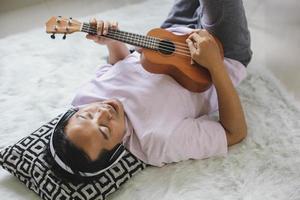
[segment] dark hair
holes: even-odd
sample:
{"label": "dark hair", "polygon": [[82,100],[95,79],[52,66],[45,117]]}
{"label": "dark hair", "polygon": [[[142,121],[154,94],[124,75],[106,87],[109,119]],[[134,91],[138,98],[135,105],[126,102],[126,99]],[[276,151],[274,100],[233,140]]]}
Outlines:
{"label": "dark hair", "polygon": [[[86,160],[88,160],[84,152],[78,148],[73,144],[65,137],[61,137],[63,138],[59,141],[61,149],[59,150],[64,151],[68,153],[63,153],[67,156],[64,158],[66,158],[72,155],[75,159],[74,158],[72,163],[76,164],[75,166],[71,166],[68,162],[68,166],[75,172],[75,174],[71,174],[60,167],[53,158],[50,151],[50,147],[48,144],[45,152],[45,157],[50,166],[49,166],[56,176],[65,180],[77,183],[84,181],[87,181],[92,180],[85,177],[81,177],[74,169],[76,168],[76,165],[83,164],[81,163],[86,163],[88,162],[84,162],[80,163],[79,161]],[[67,165],[66,161],[71,159],[64,159]]]}
{"label": "dark hair", "polygon": [[50,146],[48,143],[46,150],[46,158],[51,168],[55,175],[65,180],[77,183],[82,182],[87,182],[91,181],[96,178],[100,175],[91,177],[84,177],[79,174],[80,171],[88,172],[91,171],[96,171],[102,169],[106,167],[109,159],[110,159],[112,154],[115,152],[115,148],[109,150],[103,149],[100,153],[98,157],[95,161],[92,161],[86,153],[69,140],[64,130],[70,117],[70,115],[66,118],[63,117],[52,134],[54,134],[53,140],[53,144],[55,151],[60,158],[63,158],[64,163],[71,168],[74,174],[69,173],[60,167],[53,158],[50,150]]}

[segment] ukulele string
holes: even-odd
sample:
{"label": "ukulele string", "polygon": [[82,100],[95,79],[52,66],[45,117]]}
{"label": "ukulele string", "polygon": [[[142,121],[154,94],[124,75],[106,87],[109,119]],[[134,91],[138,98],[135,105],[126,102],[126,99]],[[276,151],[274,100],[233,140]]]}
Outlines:
{"label": "ukulele string", "polygon": [[[172,46],[166,45],[159,45],[161,48],[160,49],[170,53],[174,53],[180,55],[187,56],[187,57],[191,57],[189,53],[189,51],[186,51],[182,50],[176,46],[175,53]],[[126,41],[129,37],[121,33],[121,34],[115,32],[113,33],[111,32],[106,35],[108,36],[113,36],[111,37],[117,36],[119,40],[120,39],[124,39]],[[139,39],[130,37],[132,38],[130,38],[132,42],[142,42]],[[152,41],[148,42],[145,42],[149,44],[151,43],[156,44],[158,44],[158,41]],[[94,35],[97,35],[95,31],[93,31],[89,30],[88,32]]]}
{"label": "ukulele string", "polygon": [[[171,43],[178,44],[176,45],[179,49],[183,50],[187,50],[186,51],[185,53],[189,53],[189,49],[187,45],[188,44],[176,42],[171,41],[173,42]],[[142,37],[146,37],[156,43],[157,42],[161,40],[162,39],[151,36],[144,36]],[[114,33],[118,33],[116,35],[119,33],[113,30],[112,29],[111,33],[109,29],[109,33],[116,34]],[[167,43],[164,43],[164,46],[169,47],[173,47]],[[122,32],[120,35],[122,36]]]}
{"label": "ukulele string", "polygon": [[[164,50],[168,52],[173,52],[174,47],[170,44],[163,42],[159,44],[159,39],[154,37],[151,37],[147,36],[148,38],[147,39],[151,41],[146,42],[146,43],[161,47],[160,49]],[[189,50],[185,50],[181,48],[177,45],[175,45],[175,51],[179,52],[177,53],[179,54],[190,57],[190,53]],[[127,39],[128,37],[129,36],[124,36],[123,34],[119,34],[115,32],[109,32],[108,36],[116,36],[122,39]],[[129,37],[131,40],[132,41],[138,42],[141,41],[137,38],[133,37]]]}
{"label": "ukulele string", "polygon": [[[190,57],[190,52],[188,46],[184,43],[174,42],[172,43],[177,44],[176,46],[176,50],[180,53],[185,54],[187,55],[184,55]],[[96,30],[93,28],[88,24],[86,25],[88,26],[83,26],[83,29],[86,31],[95,35],[97,35]],[[127,39],[128,36],[125,36],[124,33],[120,33],[116,31],[113,30],[109,30],[109,33],[113,33],[110,35],[115,36],[121,36],[122,38],[123,39]],[[170,49],[162,49],[165,50],[168,52],[173,52],[173,46],[167,45],[169,44],[164,43],[164,45],[160,45],[160,46],[168,48],[172,48],[171,49],[171,51],[167,51]],[[158,38],[150,36],[142,36],[147,38],[149,38],[147,39],[158,40],[159,42],[160,38]],[[136,40],[133,37],[133,41],[140,41],[138,39]],[[157,43],[157,41],[154,41],[152,42]]]}
{"label": "ukulele string", "polygon": [[[191,57],[188,49],[182,49],[183,47],[187,45],[183,45],[183,43],[174,42],[172,43],[177,44],[176,46],[175,53],[173,50],[173,46],[171,46],[165,43],[162,46],[161,44],[158,46],[162,47],[161,49],[167,52],[173,53],[184,56]],[[126,39],[130,36],[125,36],[125,35],[116,31],[109,31],[108,34],[108,36],[116,36],[122,39]],[[83,25],[82,30],[84,31],[92,34],[97,35],[96,30],[94,30],[89,27],[84,27]],[[158,45],[158,40],[160,40],[159,38],[151,37],[152,41],[147,43],[157,43]],[[139,42],[140,40],[136,38],[131,38],[133,37],[129,38],[133,40],[130,40],[134,42]],[[148,37],[149,40],[150,38],[149,36],[145,36],[143,37]]]}
{"label": "ukulele string", "polygon": [[[169,53],[172,53],[188,57],[191,57],[189,53],[190,52],[184,51],[183,52],[180,48],[176,48],[174,52],[173,47],[166,45],[158,45],[163,48],[158,48],[165,51]],[[117,39],[125,39],[125,42],[127,38],[128,40],[128,37],[127,37],[122,34],[109,33],[109,34],[106,35],[109,36],[116,36],[120,37]],[[134,38],[132,39],[131,37],[131,41],[134,42],[139,42],[140,40]],[[92,31],[87,31],[90,33],[94,35],[97,35],[96,32]],[[152,43],[158,43],[157,41],[153,41]],[[148,43],[150,43],[149,41]],[[157,50],[156,48],[155,50]]]}
{"label": "ukulele string", "polygon": [[[187,44],[185,43],[173,42],[171,43],[177,44],[178,48],[182,50],[186,50],[186,53],[189,53],[189,49]],[[120,33],[122,32],[118,32],[115,30],[108,29],[109,33],[115,34],[117,36],[122,36],[123,38],[128,37],[128,35],[126,36],[123,34],[126,32]],[[95,28],[93,31],[92,27],[88,26],[89,27],[82,27],[88,29],[88,32],[92,32],[93,34],[97,35]],[[156,40],[160,40],[162,39],[151,36],[143,36],[141,37],[145,37],[149,39]],[[169,46],[168,43],[167,46]],[[140,36],[139,34],[138,36]]]}

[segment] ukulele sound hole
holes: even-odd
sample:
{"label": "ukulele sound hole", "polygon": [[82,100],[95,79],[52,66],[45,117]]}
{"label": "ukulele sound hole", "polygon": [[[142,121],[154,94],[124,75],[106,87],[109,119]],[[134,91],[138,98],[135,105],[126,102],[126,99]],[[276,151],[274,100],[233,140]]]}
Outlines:
{"label": "ukulele sound hole", "polygon": [[166,40],[162,40],[159,42],[158,51],[164,54],[168,54],[167,55],[171,54],[175,51],[175,47],[174,43],[171,42]]}

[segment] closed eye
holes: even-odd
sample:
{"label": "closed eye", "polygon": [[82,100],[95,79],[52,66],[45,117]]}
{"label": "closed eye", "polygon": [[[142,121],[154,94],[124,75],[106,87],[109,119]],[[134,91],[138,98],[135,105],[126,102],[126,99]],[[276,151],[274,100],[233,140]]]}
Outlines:
{"label": "closed eye", "polygon": [[78,115],[78,118],[81,118],[86,119],[86,117],[82,115]]}
{"label": "closed eye", "polygon": [[108,135],[109,135],[108,131],[109,133],[109,129],[107,127],[101,126],[99,127],[99,131],[107,141],[109,139]]}
{"label": "closed eye", "polygon": [[87,112],[87,114],[88,118],[93,119],[93,115],[89,112]]}

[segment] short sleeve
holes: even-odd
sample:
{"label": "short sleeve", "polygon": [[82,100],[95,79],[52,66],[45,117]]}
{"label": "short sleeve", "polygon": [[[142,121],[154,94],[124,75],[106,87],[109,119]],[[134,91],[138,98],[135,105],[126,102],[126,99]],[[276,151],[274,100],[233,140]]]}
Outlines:
{"label": "short sleeve", "polygon": [[246,78],[247,74],[247,72],[245,66],[243,64],[236,60],[228,58],[225,58],[224,61],[224,63],[227,69],[229,75],[231,79],[234,86],[236,87]]}
{"label": "short sleeve", "polygon": [[189,159],[202,159],[214,156],[226,156],[228,151],[226,135],[225,131],[222,125],[218,122],[211,119],[206,115],[203,116],[195,119],[189,118],[183,120],[173,133],[169,137],[163,139],[168,139],[167,148],[167,152],[168,156],[166,160],[169,162],[176,162]]}
{"label": "short sleeve", "polygon": [[105,64],[99,67],[98,68],[96,71],[96,77],[100,77],[112,67],[112,65],[107,63],[108,64]]}

